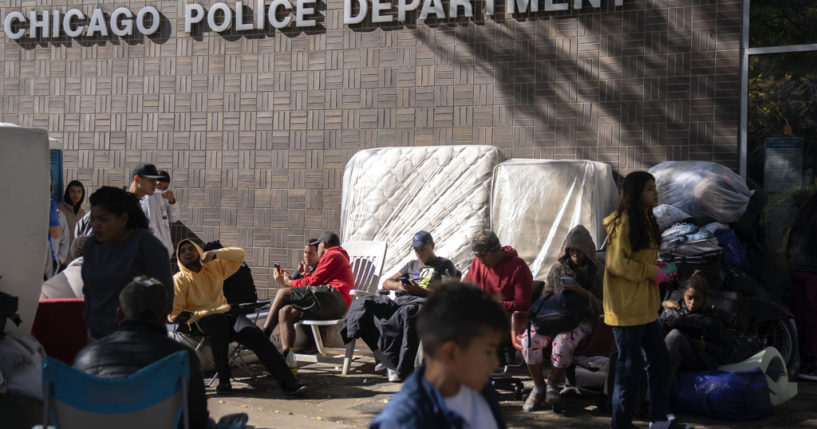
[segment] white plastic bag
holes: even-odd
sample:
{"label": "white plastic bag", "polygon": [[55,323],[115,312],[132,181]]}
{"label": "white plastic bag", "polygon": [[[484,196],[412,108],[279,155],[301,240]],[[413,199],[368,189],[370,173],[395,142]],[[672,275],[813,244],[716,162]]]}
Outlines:
{"label": "white plastic bag", "polygon": [[674,206],[667,204],[661,204],[658,206],[653,208],[653,213],[656,218],[661,233],[671,226],[684,220],[691,217],[688,213]]}
{"label": "white plastic bag", "polygon": [[648,171],[655,177],[660,203],[674,206],[688,213],[694,217],[710,217],[722,223],[729,223],[737,221],[744,213],[753,192],[749,190],[743,178],[725,166],[716,163],[701,161],[667,161],[653,167]]}
{"label": "white plastic bag", "polygon": [[7,393],[30,397],[42,400],[42,369],[45,353],[43,348],[33,336],[14,332],[6,332],[5,336],[0,342],[0,381],[0,393]]}

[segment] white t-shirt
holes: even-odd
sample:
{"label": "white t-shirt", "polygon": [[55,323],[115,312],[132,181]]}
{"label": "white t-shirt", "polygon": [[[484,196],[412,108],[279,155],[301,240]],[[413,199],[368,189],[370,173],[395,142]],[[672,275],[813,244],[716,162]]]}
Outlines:
{"label": "white t-shirt", "polygon": [[474,390],[462,385],[458,393],[451,397],[445,397],[444,399],[448,409],[457,413],[465,420],[469,429],[497,429],[498,427],[495,419],[488,403],[482,395]]}
{"label": "white t-shirt", "polygon": [[[167,249],[169,255],[173,255],[175,249],[172,241],[169,222],[173,222],[178,219],[178,206],[169,204],[165,208],[161,190],[157,190],[151,195],[145,195],[140,201],[142,209],[149,221],[149,229],[153,235],[157,237],[164,245]],[[164,211],[167,211],[167,215],[165,215]]]}

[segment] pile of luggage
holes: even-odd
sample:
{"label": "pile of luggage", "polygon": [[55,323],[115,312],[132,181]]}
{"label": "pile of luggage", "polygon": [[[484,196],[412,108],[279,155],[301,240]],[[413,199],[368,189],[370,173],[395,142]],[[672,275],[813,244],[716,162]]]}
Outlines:
{"label": "pile of luggage", "polygon": [[661,204],[653,210],[662,235],[659,253],[662,260],[675,262],[679,268],[678,282],[683,282],[695,269],[700,269],[708,278],[712,289],[732,290],[745,295],[769,297],[768,290],[753,277],[752,266],[744,246],[732,225],[745,223],[745,217],[751,217],[754,213],[746,213],[754,192],[749,189],[742,178],[731,170],[717,163],[694,161],[669,161],[657,165],[649,170],[655,178]]}
{"label": "pile of luggage", "polygon": [[[660,259],[676,263],[679,275],[665,293],[667,298],[674,292],[678,295],[677,287],[699,269],[707,279],[711,290],[710,297],[733,335],[746,339],[745,344],[754,344],[759,349],[776,350],[780,352],[779,365],[785,365],[789,376],[793,379],[799,365],[799,357],[796,329],[793,317],[777,297],[777,291],[767,287],[755,276],[746,249],[736,233],[734,225],[744,226],[753,222],[756,228],[758,217],[755,213],[746,213],[754,196],[741,177],[726,167],[711,162],[673,161],[659,164],[649,170],[655,179],[661,204],[653,210],[661,232]],[[771,412],[771,407],[796,394],[796,389],[783,397],[772,396],[770,404],[768,395],[754,395],[755,400],[743,399],[741,403],[702,409],[695,404],[707,403],[710,395],[748,398],[774,383],[788,383],[768,378],[765,383],[746,382],[748,375],[743,378],[725,373],[715,380],[715,375],[700,373],[678,378],[681,391],[676,393],[674,402],[679,411],[708,415],[717,418],[737,419],[756,418]],[[690,409],[682,404],[692,404]]]}

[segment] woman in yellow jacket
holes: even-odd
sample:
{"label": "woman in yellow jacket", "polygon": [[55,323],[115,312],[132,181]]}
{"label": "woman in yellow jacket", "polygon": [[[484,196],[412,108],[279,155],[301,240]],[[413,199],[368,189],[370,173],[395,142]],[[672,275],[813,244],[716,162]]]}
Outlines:
{"label": "woman in yellow jacket", "polygon": [[612,400],[613,410],[611,424],[613,428],[632,428],[632,414],[643,362],[642,354],[646,357],[650,405],[650,429],[675,427],[674,420],[666,420],[670,405],[660,399],[667,380],[668,357],[658,316],[660,301],[658,284],[670,278],[657,267],[658,249],[660,234],[652,209],[659,204],[654,177],[643,170],[628,174],[623,182],[616,211],[604,220],[609,237],[604,278],[603,299],[605,323],[612,326],[619,357],[615,363],[615,382]]}

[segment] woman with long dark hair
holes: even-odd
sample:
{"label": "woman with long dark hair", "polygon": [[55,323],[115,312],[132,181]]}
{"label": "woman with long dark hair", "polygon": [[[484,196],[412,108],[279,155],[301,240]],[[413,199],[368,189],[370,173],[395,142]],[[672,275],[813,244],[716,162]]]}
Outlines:
{"label": "woman with long dark hair", "polygon": [[83,258],[82,273],[85,302],[84,318],[88,327],[89,340],[95,340],[116,331],[115,313],[118,303],[118,296],[122,289],[136,276],[145,275],[159,280],[168,289],[169,303],[172,303],[174,289],[170,273],[169,257],[163,244],[147,230],[148,222],[135,196],[119,188],[104,186],[90,195],[92,232],[93,238],[87,241],[82,253]]}
{"label": "woman with long dark hair", "polygon": [[657,265],[660,234],[652,209],[659,204],[654,176],[644,171],[636,171],[626,176],[622,183],[620,196],[616,210],[604,220],[609,237],[604,278],[603,299],[605,323],[612,326],[618,354],[615,364],[615,380],[612,400],[613,410],[611,424],[613,428],[632,428],[632,416],[643,365],[642,352],[647,362],[647,375],[650,405],[650,428],[669,428],[675,426],[674,420],[668,420],[669,405],[663,394],[667,380],[668,356],[664,341],[663,330],[658,320],[660,304],[659,284],[670,278]]}
{"label": "woman with long dark hair", "polygon": [[[58,203],[58,208],[66,217],[69,236],[69,249],[75,238],[74,229],[77,221],[83,217],[86,212],[81,207],[85,197],[85,190],[83,184],[77,180],[73,180],[66,186],[62,202]],[[63,264],[66,265],[77,256],[69,253],[67,259]]]}

